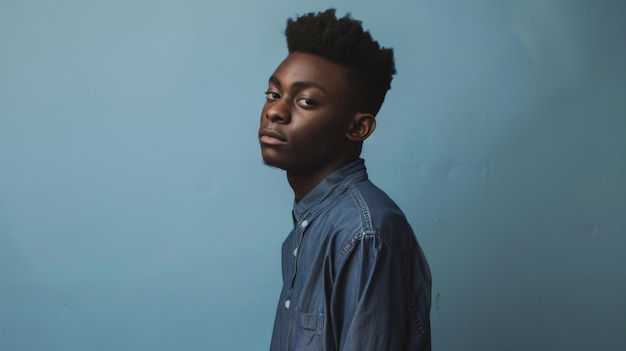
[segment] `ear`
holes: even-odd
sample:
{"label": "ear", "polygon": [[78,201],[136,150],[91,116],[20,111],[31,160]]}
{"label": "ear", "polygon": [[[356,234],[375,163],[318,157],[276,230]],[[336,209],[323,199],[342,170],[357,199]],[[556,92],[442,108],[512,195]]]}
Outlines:
{"label": "ear", "polygon": [[375,129],[376,125],[375,115],[364,113],[355,113],[353,117],[350,121],[349,127],[346,133],[346,136],[349,140],[357,142],[361,142],[368,138],[372,133]]}

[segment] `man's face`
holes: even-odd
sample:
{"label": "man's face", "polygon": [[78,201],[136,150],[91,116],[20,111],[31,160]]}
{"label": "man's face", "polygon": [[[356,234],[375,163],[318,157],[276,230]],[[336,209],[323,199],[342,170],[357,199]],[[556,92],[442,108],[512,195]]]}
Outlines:
{"label": "man's face", "polygon": [[313,54],[294,52],[281,63],[269,80],[266,101],[262,111],[259,134],[263,160],[266,164],[280,168],[293,173],[313,173],[323,168],[332,167],[338,160],[340,152],[349,144],[346,134],[350,120],[348,109],[349,88],[344,67]]}

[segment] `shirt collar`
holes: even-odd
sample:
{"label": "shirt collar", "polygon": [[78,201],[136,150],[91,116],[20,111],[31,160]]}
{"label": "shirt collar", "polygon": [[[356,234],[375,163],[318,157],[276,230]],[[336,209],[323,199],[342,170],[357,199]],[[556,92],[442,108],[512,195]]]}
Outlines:
{"label": "shirt collar", "polygon": [[293,217],[295,223],[306,219],[309,223],[351,185],[358,181],[364,180],[368,178],[367,172],[363,159],[359,159],[334,172],[328,176],[318,184],[303,198],[299,201],[294,201],[293,212]]}

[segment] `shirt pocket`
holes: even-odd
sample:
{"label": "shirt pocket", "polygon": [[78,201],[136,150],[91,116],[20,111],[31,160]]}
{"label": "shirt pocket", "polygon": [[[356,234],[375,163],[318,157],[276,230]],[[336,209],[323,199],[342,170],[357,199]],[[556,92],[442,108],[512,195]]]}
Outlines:
{"label": "shirt pocket", "polygon": [[318,351],[322,350],[321,345],[321,341],[324,323],[324,315],[317,313],[305,313],[298,308],[296,311],[295,341],[294,350],[301,351]]}

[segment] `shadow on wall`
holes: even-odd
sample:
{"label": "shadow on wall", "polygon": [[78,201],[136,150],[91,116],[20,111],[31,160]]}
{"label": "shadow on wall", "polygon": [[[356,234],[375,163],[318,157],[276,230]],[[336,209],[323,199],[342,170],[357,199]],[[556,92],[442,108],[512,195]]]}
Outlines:
{"label": "shadow on wall", "polygon": [[626,28],[626,4],[619,0],[606,0],[595,2],[580,1],[532,0],[516,0],[513,7],[512,18],[512,27],[536,65],[538,78],[541,82],[540,89],[546,94],[553,94],[576,87],[582,87],[592,79],[595,83],[615,83],[619,81],[614,78],[626,76],[626,67],[623,63],[626,56],[626,46],[623,39]]}
{"label": "shadow on wall", "polygon": [[442,335],[455,335],[456,339],[438,337],[436,345],[444,349],[501,350],[621,350],[626,344],[624,325],[626,313],[626,218],[623,213],[626,208],[626,137],[626,88],[626,46],[623,39],[626,32],[626,3],[617,1],[586,2],[554,1],[515,1],[511,25],[535,62],[531,104],[521,111],[509,111],[518,118],[495,138],[485,157],[487,163],[481,184],[456,199],[448,220],[440,224],[441,232],[457,240],[447,243],[446,256],[455,261],[454,283],[438,282],[441,291],[433,291],[433,310],[439,326],[447,330],[433,332]]}
{"label": "shadow on wall", "polygon": [[[6,228],[0,226],[0,335],[16,335],[20,338],[27,339],[36,339],[31,335],[45,336],[44,324],[40,322],[45,318],[46,308],[45,293],[35,285],[35,273],[20,254],[19,246],[14,242]],[[16,345],[9,344],[15,338],[0,337],[0,349],[5,350],[16,349]],[[45,348],[46,344],[42,343],[34,346]],[[37,310],[37,316],[27,312]]]}

